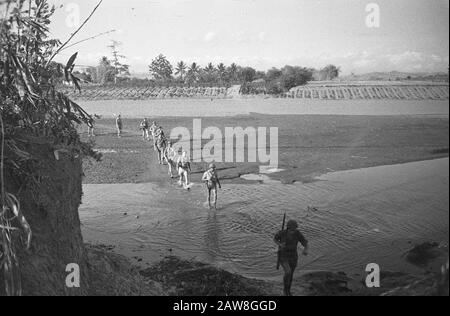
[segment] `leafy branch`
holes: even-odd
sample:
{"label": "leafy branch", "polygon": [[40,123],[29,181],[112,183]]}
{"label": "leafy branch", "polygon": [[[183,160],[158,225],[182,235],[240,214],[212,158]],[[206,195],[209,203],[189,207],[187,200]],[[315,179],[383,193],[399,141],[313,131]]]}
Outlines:
{"label": "leafy branch", "polygon": [[80,28],[63,45],[57,40],[48,38],[50,19],[56,8],[48,4],[48,0],[0,0],[0,5],[6,4],[5,16],[0,18],[0,123],[1,127],[0,188],[0,269],[3,271],[6,295],[21,295],[20,269],[14,242],[16,233],[23,232],[26,236],[25,249],[31,247],[32,237],[31,228],[21,211],[19,199],[6,190],[5,174],[28,184],[32,192],[39,192],[40,184],[34,173],[39,162],[34,160],[33,156],[24,149],[22,135],[31,135],[38,138],[50,139],[56,153],[60,147],[73,156],[86,155],[99,159],[99,155],[93,151],[90,145],[81,142],[76,126],[80,124],[87,124],[93,119],[84,109],[55,88],[63,79],[74,84],[76,89],[81,90],[80,81],[73,73],[78,53],[73,54],[65,65],[53,62],[53,58],[64,48],[89,20],[102,1],[96,7]]}

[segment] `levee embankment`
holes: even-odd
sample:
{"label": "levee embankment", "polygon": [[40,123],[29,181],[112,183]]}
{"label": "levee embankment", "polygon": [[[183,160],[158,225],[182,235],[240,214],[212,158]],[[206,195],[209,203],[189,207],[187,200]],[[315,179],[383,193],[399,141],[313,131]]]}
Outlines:
{"label": "levee embankment", "polygon": [[88,85],[84,86],[81,92],[76,91],[71,87],[62,88],[71,99],[86,101],[113,100],[190,99],[219,99],[265,97],[278,97],[298,99],[337,100],[449,100],[449,84],[434,82],[391,82],[375,81],[373,82],[313,82],[303,86],[296,87],[282,95],[272,95],[264,93],[241,95],[240,86],[224,87],[160,87],[106,86]]}
{"label": "levee embankment", "polygon": [[449,83],[419,82],[374,82],[334,83],[333,82],[325,83],[313,83],[291,89],[287,96],[291,98],[306,99],[337,100],[350,100],[354,99],[361,100],[365,99],[370,100],[378,99],[397,100],[449,100]]}

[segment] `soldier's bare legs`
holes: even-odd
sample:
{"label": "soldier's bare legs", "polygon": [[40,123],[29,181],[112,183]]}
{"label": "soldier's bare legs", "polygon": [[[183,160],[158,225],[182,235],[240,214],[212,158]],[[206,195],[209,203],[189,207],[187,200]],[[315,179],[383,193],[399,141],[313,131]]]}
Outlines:
{"label": "soldier's bare legs", "polygon": [[218,195],[218,191],[217,187],[216,187],[212,189],[212,193],[214,194],[214,201],[213,206],[214,204],[214,209],[217,210],[217,205]]}
{"label": "soldier's bare legs", "polygon": [[211,198],[213,194],[213,205],[215,210],[217,210],[217,205],[218,193],[217,186],[211,186],[208,184],[206,185],[207,191],[207,203],[210,209],[212,208]]}
{"label": "soldier's bare legs", "polygon": [[174,178],[173,172],[174,164],[173,160],[172,160],[168,158],[166,158],[168,162],[168,166],[169,170],[168,173],[172,180],[173,176]]}
{"label": "soldier's bare legs", "polygon": [[209,208],[211,209],[211,190],[212,192],[211,187],[210,189],[207,185],[207,202],[206,202]]}
{"label": "soldier's bare legs", "polygon": [[284,295],[287,296],[292,296],[291,291],[294,273],[297,266],[297,263],[298,259],[296,258],[281,258],[281,266],[282,266],[285,273],[284,276]]}
{"label": "soldier's bare legs", "polygon": [[184,168],[179,168],[179,176],[180,174],[179,184],[180,186],[184,184],[182,183],[185,182],[186,188],[189,184],[188,173],[188,171],[183,169]]}
{"label": "soldier's bare legs", "polygon": [[163,163],[163,156],[162,152],[160,148],[157,149],[158,155],[158,163],[161,164]]}

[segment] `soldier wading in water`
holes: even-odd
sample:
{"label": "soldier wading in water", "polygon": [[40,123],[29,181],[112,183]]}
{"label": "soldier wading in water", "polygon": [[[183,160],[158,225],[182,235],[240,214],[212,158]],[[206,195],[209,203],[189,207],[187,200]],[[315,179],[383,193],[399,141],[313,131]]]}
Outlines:
{"label": "soldier wading in water", "polygon": [[208,169],[204,174],[202,178],[202,181],[204,181],[206,185],[207,191],[207,204],[210,209],[212,208],[211,201],[211,195],[214,194],[214,202],[213,200],[214,209],[217,210],[218,190],[218,186],[220,189],[222,188],[219,177],[216,171],[216,167],[215,164],[211,164]]}
{"label": "soldier wading in water", "polygon": [[292,296],[291,289],[294,273],[297,267],[299,258],[297,248],[299,242],[304,248],[303,255],[307,256],[309,251],[308,242],[301,232],[298,229],[298,223],[292,220],[287,223],[287,229],[279,232],[275,235],[274,241],[279,247],[279,261],[285,273],[284,276],[284,296]]}

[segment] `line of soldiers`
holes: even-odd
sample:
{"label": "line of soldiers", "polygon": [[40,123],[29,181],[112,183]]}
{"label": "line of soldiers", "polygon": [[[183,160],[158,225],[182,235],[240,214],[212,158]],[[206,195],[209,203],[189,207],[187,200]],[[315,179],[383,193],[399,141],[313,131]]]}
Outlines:
{"label": "line of soldiers", "polygon": [[[190,188],[189,175],[192,171],[190,161],[187,152],[177,153],[173,147],[172,141],[166,138],[163,128],[154,122],[150,125],[148,119],[145,118],[140,125],[142,132],[142,139],[148,141],[153,140],[153,144],[154,150],[158,152],[158,162],[160,165],[167,163],[169,169],[168,173],[170,178],[174,178],[174,171],[178,171],[179,179],[178,183],[188,189]],[[292,296],[291,290],[294,273],[298,265],[299,258],[298,251],[298,244],[302,245],[304,249],[302,254],[308,257],[309,249],[309,245],[307,240],[298,228],[298,223],[290,219],[285,230],[284,219],[282,230],[277,233],[274,238],[274,243],[279,246],[278,257],[278,263],[277,270],[281,266],[284,271],[284,296]],[[201,179],[205,183],[207,190],[207,203],[210,209],[214,207],[217,211],[218,188],[222,189],[216,166],[212,163]],[[120,113],[116,118],[116,126],[119,139],[122,136],[123,124]],[[89,128],[88,135],[94,137],[94,123],[93,120],[88,126]]]}
{"label": "line of soldiers", "polygon": [[[163,128],[155,122],[150,125],[148,119],[145,118],[140,125],[143,140],[150,140],[150,135],[153,140],[154,149],[158,154],[158,163],[162,165],[167,163],[169,169],[168,172],[170,178],[174,178],[174,171],[178,171],[179,180],[178,184],[188,190],[192,187],[189,180],[189,176],[192,171],[189,157],[187,152],[181,152],[181,148],[178,154],[173,147],[172,141],[166,137]],[[217,211],[218,189],[222,188],[215,164],[210,164],[208,170],[203,174],[202,180],[205,184],[207,191],[207,204],[210,209],[214,207]]]}
{"label": "line of soldiers", "polygon": [[[298,229],[298,223],[291,219],[287,224],[286,230],[283,223],[282,230],[275,235],[274,241],[279,248],[278,255],[278,262],[284,271],[284,296],[292,296],[291,290],[294,273],[298,265],[299,258],[298,251],[298,244],[304,246],[303,255],[308,257],[309,249],[308,241]],[[166,160],[169,167],[169,177],[174,178],[173,171],[176,168],[180,177],[179,184],[189,188],[189,175],[191,171],[190,161],[186,152],[183,152],[178,158],[172,142],[166,138],[162,127],[155,122],[150,126],[145,118],[140,125],[143,132],[142,136],[144,140],[150,140],[150,135],[152,136],[155,150],[158,152],[158,162],[163,165]],[[222,188],[215,164],[211,164],[208,169],[203,175],[202,180],[206,185],[207,191],[207,203],[210,209],[213,207],[217,210],[218,188]]]}
{"label": "line of soldiers", "polygon": [[[98,115],[93,115],[95,116],[90,117],[87,123],[88,129],[88,136],[89,138],[94,137],[96,137],[95,132],[95,119],[99,119],[102,117]],[[117,131],[117,135],[119,139],[122,137],[123,129],[123,123],[121,115],[114,115],[116,118],[115,123]]]}

